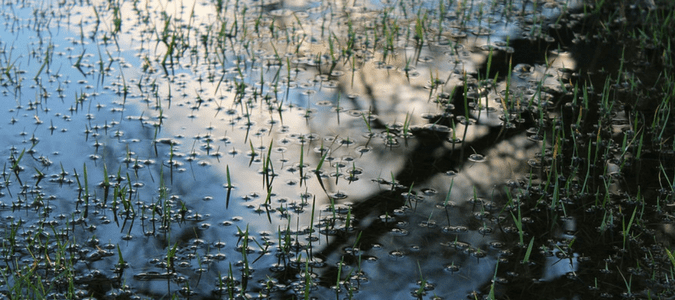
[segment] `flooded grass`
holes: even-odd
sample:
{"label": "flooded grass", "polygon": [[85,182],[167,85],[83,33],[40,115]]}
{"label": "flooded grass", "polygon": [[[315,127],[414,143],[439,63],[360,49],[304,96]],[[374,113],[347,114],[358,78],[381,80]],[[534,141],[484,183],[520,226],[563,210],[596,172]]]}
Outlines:
{"label": "flooded grass", "polygon": [[5,105],[0,113],[4,159],[0,187],[0,294],[11,299],[415,299],[612,298],[673,299],[673,211],[675,200],[675,128],[673,120],[673,5],[667,1],[413,1],[352,3],[319,1],[170,1],[38,2],[3,2],[0,48],[0,87]]}

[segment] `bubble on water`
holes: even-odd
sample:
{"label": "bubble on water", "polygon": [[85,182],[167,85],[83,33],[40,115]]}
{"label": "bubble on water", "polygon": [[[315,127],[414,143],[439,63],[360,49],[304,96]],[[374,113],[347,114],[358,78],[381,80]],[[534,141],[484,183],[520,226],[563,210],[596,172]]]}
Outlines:
{"label": "bubble on water", "polygon": [[366,120],[370,122],[370,121],[374,121],[379,119],[379,116],[370,112],[363,112],[363,118],[364,116]]}
{"label": "bubble on water", "polygon": [[401,146],[398,140],[398,139],[389,137],[384,140],[384,146],[392,148]]}
{"label": "bubble on water", "polygon": [[428,228],[435,228],[436,226],[436,222],[433,220],[426,220],[428,221],[423,221],[418,224],[419,227]]}
{"label": "bubble on water", "polygon": [[437,117],[437,115],[433,113],[424,113],[420,116],[424,119],[428,120],[432,120]]}
{"label": "bubble on water", "polygon": [[427,124],[423,126],[422,125],[422,129],[440,133],[447,133],[451,132],[451,128],[447,126],[438,124]]}
{"label": "bubble on water", "polygon": [[348,195],[340,191],[330,194],[330,197],[336,200],[346,199],[348,196]]}
{"label": "bubble on water", "polygon": [[454,264],[455,263],[450,263],[452,264],[446,265],[444,266],[444,270],[448,271],[452,273],[458,272],[460,269],[460,267],[459,266]]}
{"label": "bubble on water", "polygon": [[360,154],[364,154],[370,152],[372,149],[372,147],[366,146],[360,146],[356,148],[355,151]]}
{"label": "bubble on water", "polygon": [[506,243],[501,241],[493,241],[489,243],[491,248],[498,249],[504,248],[506,245]]}
{"label": "bubble on water", "polygon": [[[310,96],[316,93],[318,91],[311,89],[305,89],[307,90],[303,90],[302,93],[303,95]],[[305,88],[304,86],[303,88]]]}
{"label": "bubble on water", "polygon": [[459,29],[452,29],[450,32],[450,36],[454,39],[460,39],[465,38],[467,37],[467,33],[464,32]]}
{"label": "bubble on water", "polygon": [[539,134],[540,130],[538,127],[529,127],[526,131],[526,133],[531,135],[538,134]]}
{"label": "bubble on water", "polygon": [[363,113],[362,111],[358,110],[350,110],[346,112],[348,115],[353,117],[357,117],[361,118],[363,115],[367,115],[367,113]]}
{"label": "bubble on water", "polygon": [[464,125],[472,125],[476,123],[477,122],[473,119],[469,118],[468,119],[464,116],[457,116],[456,119],[459,124]]}
{"label": "bubble on water", "polygon": [[378,134],[374,132],[365,132],[362,136],[367,139],[370,139],[374,137],[378,136]]}
{"label": "bubble on water", "polygon": [[447,171],[444,173],[448,176],[452,177],[458,175],[458,171],[456,170],[452,170],[452,169]]}
{"label": "bubble on water", "polygon": [[395,258],[402,258],[406,255],[401,251],[398,251],[397,250],[389,252],[390,257]]}
{"label": "bubble on water", "polygon": [[451,242],[446,245],[449,247],[454,248],[458,250],[463,250],[468,249],[470,248],[470,244],[465,242],[454,240],[456,241]]}
{"label": "bubble on water", "polygon": [[481,211],[479,212],[474,212],[473,214],[476,219],[482,220],[488,218],[490,216],[490,212],[486,211]]}
{"label": "bubble on water", "polygon": [[468,157],[468,159],[469,161],[477,163],[481,163],[486,161],[486,157],[484,155],[476,153],[472,154]]}
{"label": "bubble on water", "polygon": [[478,231],[481,235],[485,235],[490,234],[493,232],[493,228],[484,226],[479,228]]}
{"label": "bubble on water", "polygon": [[396,219],[394,217],[388,214],[384,214],[386,215],[380,215],[379,217],[380,221],[387,223],[392,222]]}
{"label": "bubble on water", "polygon": [[533,168],[540,168],[542,166],[540,160],[532,158],[533,159],[529,159],[527,162],[528,165]]}
{"label": "bubble on water", "polygon": [[466,250],[473,256],[477,258],[483,258],[487,256],[487,253],[479,248],[470,248]]}
{"label": "bubble on water", "polygon": [[443,232],[448,233],[463,233],[468,231],[468,228],[465,226],[443,226],[442,229]]}
{"label": "bubble on water", "polygon": [[528,134],[527,139],[534,142],[540,142],[544,140],[543,135],[535,134],[531,135],[529,135]]}
{"label": "bubble on water", "polygon": [[354,140],[348,137],[346,138],[341,138],[337,140],[337,142],[338,144],[347,146],[351,145],[355,143]]}
{"label": "bubble on water", "polygon": [[359,175],[363,173],[363,169],[358,167],[352,167],[354,168],[350,168],[346,171],[351,175]]}
{"label": "bubble on water", "polygon": [[392,228],[391,231],[394,234],[398,236],[405,236],[409,235],[409,231],[405,229],[397,228]]}
{"label": "bubble on water", "polygon": [[321,85],[323,87],[331,89],[338,88],[340,84],[340,82],[336,80],[326,80],[328,81],[323,81]]}
{"label": "bubble on water", "polygon": [[431,196],[437,194],[437,191],[435,189],[429,188],[424,188],[421,190],[422,194],[423,194],[427,196]]}

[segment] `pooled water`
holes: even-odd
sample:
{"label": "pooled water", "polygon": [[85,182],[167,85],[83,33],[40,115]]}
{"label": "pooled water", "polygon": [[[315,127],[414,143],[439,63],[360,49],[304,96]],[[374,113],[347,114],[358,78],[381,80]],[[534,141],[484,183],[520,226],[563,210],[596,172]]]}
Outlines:
{"label": "pooled water", "polygon": [[[0,112],[0,132],[5,160],[0,187],[0,220],[5,263],[0,290],[4,295],[22,283],[24,273],[37,273],[59,298],[113,298],[302,297],[392,299],[403,297],[473,295],[509,280],[495,276],[495,270],[522,259],[518,222],[531,226],[527,217],[520,217],[521,183],[512,180],[520,176],[532,181],[554,159],[550,149],[541,150],[547,139],[538,131],[546,124],[527,124],[523,114],[554,116],[554,96],[572,88],[560,80],[576,66],[567,51],[545,51],[549,59],[512,65],[499,55],[520,50],[512,41],[526,39],[553,42],[543,29],[576,4],[564,1],[542,3],[465,1],[441,4],[430,0],[418,3],[368,2],[355,6],[334,2],[113,1],[97,3],[24,1],[20,3],[3,3],[0,82],[5,105]],[[579,266],[559,262],[583,256],[578,252],[563,253],[564,243],[555,243],[554,257],[538,258],[539,280],[574,279]],[[484,68],[490,58],[513,73]],[[557,238],[574,240],[574,235],[554,233]]]}

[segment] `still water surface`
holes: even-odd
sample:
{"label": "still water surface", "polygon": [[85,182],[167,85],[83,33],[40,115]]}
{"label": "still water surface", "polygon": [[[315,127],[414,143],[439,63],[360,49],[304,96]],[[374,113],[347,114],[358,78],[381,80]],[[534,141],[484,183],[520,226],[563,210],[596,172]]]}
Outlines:
{"label": "still water surface", "polygon": [[[32,263],[45,278],[52,277],[49,297],[64,298],[71,292],[81,298],[266,297],[393,299],[437,296],[446,299],[473,297],[490,286],[500,262],[523,259],[512,255],[518,229],[499,225],[510,215],[502,213],[506,185],[532,172],[543,138],[502,107],[508,100],[546,108],[555,93],[565,93],[565,78],[577,63],[565,49],[537,49],[546,56],[512,65],[496,53],[514,53],[517,40],[556,41],[546,32],[579,3],[567,1],[536,2],[502,1],[323,2],[311,1],[173,1],[39,1],[3,2],[0,50],[2,101],[0,131],[4,161],[1,210],[4,250],[6,274]],[[541,261],[541,281],[552,281],[577,270],[575,252],[569,260],[549,257]],[[72,268],[73,287],[59,280],[57,261],[63,248]],[[567,218],[557,237],[565,239],[575,226],[574,218]],[[5,293],[18,279],[6,275],[1,285]],[[44,255],[32,251],[34,244],[42,244]],[[494,60],[502,69],[485,69]]]}

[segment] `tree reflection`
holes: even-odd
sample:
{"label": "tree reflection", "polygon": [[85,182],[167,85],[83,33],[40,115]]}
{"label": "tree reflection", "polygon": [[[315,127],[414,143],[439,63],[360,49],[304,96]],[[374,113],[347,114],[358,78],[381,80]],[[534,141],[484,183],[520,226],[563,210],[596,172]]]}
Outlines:
{"label": "tree reflection", "polygon": [[[558,37],[555,42],[538,39],[512,40],[513,52],[495,51],[488,78],[506,79],[512,66],[546,64],[546,48],[568,48],[581,73],[570,76],[574,70],[559,68],[558,73],[561,91],[541,85],[538,92],[545,91],[553,105],[524,106],[505,118],[515,122],[515,126],[481,123],[476,110],[477,102],[467,101],[467,94],[480,88],[482,84],[471,77],[487,71],[486,65],[479,66],[476,74],[464,75],[464,82],[450,93],[436,97],[442,111],[428,119],[430,125],[410,128],[416,143],[406,155],[402,168],[388,180],[382,180],[383,191],[361,199],[352,199],[351,214],[354,230],[332,232],[334,239],[316,256],[326,261],[341,261],[338,265],[330,265],[321,274],[320,284],[327,286],[350,280],[346,274],[362,274],[352,278],[365,284],[387,284],[387,289],[381,291],[382,297],[391,297],[406,289],[414,295],[413,278],[421,278],[431,286],[420,289],[439,295],[460,291],[510,298],[538,297],[567,298],[618,295],[632,297],[636,291],[662,292],[668,288],[649,277],[668,271],[660,262],[666,257],[661,245],[669,241],[650,238],[656,234],[663,236],[661,225],[664,215],[660,210],[658,201],[669,201],[654,176],[664,159],[672,159],[672,154],[649,150],[640,161],[616,155],[620,137],[613,132],[621,123],[615,115],[653,119],[653,113],[645,109],[646,104],[633,104],[625,91],[599,90],[610,76],[617,75],[619,65],[614,63],[621,55],[620,49],[609,44],[596,42],[576,43],[575,32],[597,30],[597,19],[580,19],[576,26],[549,29],[549,35]],[[502,144],[521,145],[526,138],[533,140],[530,160],[516,159],[521,165],[515,173],[503,177],[501,181],[484,182],[485,177],[464,186],[454,185],[470,197],[447,202],[445,190],[437,190],[439,178],[449,172],[467,173],[474,163],[467,158],[474,153],[493,153]],[[472,110],[471,119],[487,130],[470,141],[450,143],[450,131],[436,130],[437,126],[455,127],[467,110]],[[372,103],[370,110],[380,114],[373,91],[380,87],[366,84],[365,93]],[[370,125],[379,129],[388,129],[395,135],[402,133],[378,121]],[[620,173],[607,173],[608,166],[624,164]],[[499,160],[516,153],[501,153],[502,157],[488,155],[489,160]],[[610,92],[614,94],[614,105],[604,105]],[[653,84],[659,82],[652,74],[646,74]],[[656,95],[646,101],[661,101]],[[446,189],[451,178],[445,177]]]}

